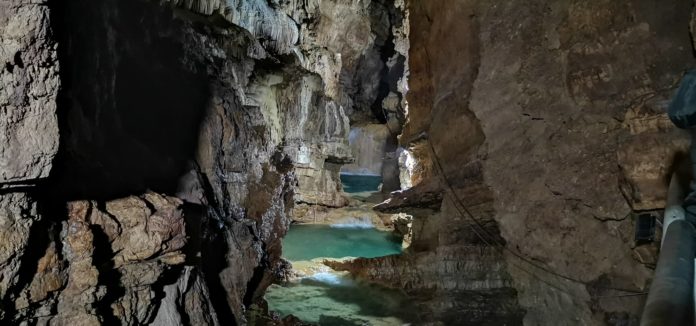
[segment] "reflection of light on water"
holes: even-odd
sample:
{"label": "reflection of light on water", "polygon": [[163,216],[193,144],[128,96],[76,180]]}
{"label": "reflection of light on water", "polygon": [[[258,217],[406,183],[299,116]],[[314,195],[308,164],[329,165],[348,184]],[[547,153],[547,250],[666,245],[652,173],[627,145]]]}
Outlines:
{"label": "reflection of light on water", "polygon": [[264,297],[268,303],[269,309],[284,317],[291,314],[307,322],[324,326],[345,325],[397,326],[416,320],[415,307],[402,292],[363,282],[351,277],[348,272],[335,271],[322,263],[321,257],[376,257],[401,253],[401,239],[395,239],[391,233],[380,231],[374,227],[369,217],[345,218],[334,225],[293,225],[283,240],[283,256],[292,261],[296,278],[281,285],[274,284],[269,287]]}
{"label": "reflection of light on water", "polygon": [[308,278],[316,281],[333,285],[340,285],[344,284],[345,280],[343,279],[338,275],[333,274],[329,272],[320,272],[312,275],[308,277]]}
{"label": "reflection of light on water", "polygon": [[347,272],[338,272],[334,271],[326,265],[321,265],[318,270],[309,276],[303,277],[302,280],[311,280],[316,282],[323,283],[328,285],[341,286],[351,286],[355,284],[350,278],[346,277]]}
{"label": "reflection of light on water", "polygon": [[385,326],[408,325],[408,322],[414,320],[414,307],[400,292],[356,281],[349,277],[346,273],[330,271],[322,268],[310,276],[282,285],[273,285],[269,288],[265,297],[269,305],[269,309],[278,313],[283,317],[292,314],[304,321],[324,326],[341,325],[362,325]]}
{"label": "reflection of light on water", "polygon": [[358,257],[371,258],[401,253],[401,239],[388,232],[380,231],[375,228],[361,228],[351,227],[347,228],[333,227],[326,225],[292,225],[282,243],[283,247],[283,257],[291,261],[298,261],[309,260],[322,257],[327,258]]}
{"label": "reflection of light on water", "polygon": [[353,217],[344,219],[339,222],[340,223],[336,223],[329,225],[333,228],[344,228],[365,229],[374,228],[374,225],[369,217],[363,216],[364,217],[357,218]]}
{"label": "reflection of light on water", "polygon": [[340,179],[343,187],[343,191],[353,196],[364,194],[368,195],[380,191],[382,182],[382,177],[378,175],[360,174],[351,174],[342,172],[340,175]]}

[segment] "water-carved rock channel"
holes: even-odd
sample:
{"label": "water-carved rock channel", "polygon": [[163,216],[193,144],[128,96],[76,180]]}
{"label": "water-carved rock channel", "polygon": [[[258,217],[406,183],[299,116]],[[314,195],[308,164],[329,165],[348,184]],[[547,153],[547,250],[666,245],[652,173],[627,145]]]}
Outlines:
{"label": "water-carved rock channel", "polygon": [[[292,263],[291,275],[285,280],[269,287],[265,296],[270,310],[278,314],[282,318],[292,315],[304,321],[321,325],[398,325],[409,324],[418,319],[414,304],[400,291],[355,278],[348,272],[334,270],[324,262],[350,260],[357,257],[372,258],[393,255],[399,255],[402,251],[403,236],[397,235],[391,230],[378,229],[370,217],[369,208],[359,207],[349,207],[339,210],[338,214],[349,211],[348,216],[339,217],[328,224],[318,224],[308,223],[292,225],[283,241],[283,257]],[[376,194],[381,183],[381,176],[351,175],[341,174],[343,188],[349,198],[364,200]]]}
{"label": "water-carved rock channel", "polygon": [[654,278],[660,247],[668,181],[681,164],[689,166],[690,133],[676,128],[665,112],[686,72],[696,68],[696,8],[692,0],[559,1],[409,0],[0,0],[0,325],[79,326],[121,325],[192,326],[405,325],[637,325]]}

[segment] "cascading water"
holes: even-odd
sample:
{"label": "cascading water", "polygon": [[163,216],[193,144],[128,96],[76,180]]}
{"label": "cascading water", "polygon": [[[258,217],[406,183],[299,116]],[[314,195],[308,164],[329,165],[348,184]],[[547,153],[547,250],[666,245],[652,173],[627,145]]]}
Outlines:
{"label": "cascading water", "polygon": [[311,277],[302,278],[298,281],[282,285],[274,285],[270,287],[265,297],[269,304],[269,308],[283,316],[293,314],[304,321],[321,325],[370,325],[381,326],[406,324],[415,319],[413,306],[400,292],[353,280],[344,274],[338,274],[334,272],[318,273]]}
{"label": "cascading water", "polygon": [[[328,224],[298,224],[292,225],[283,241],[283,257],[292,262],[294,275],[287,282],[269,287],[265,296],[269,309],[284,317],[291,314],[304,321],[321,325],[403,325],[415,320],[414,308],[404,294],[397,290],[389,289],[352,278],[348,273],[335,271],[322,263],[326,259],[347,259],[351,257],[360,257],[369,258],[400,254],[402,250],[402,238],[393,233],[378,229],[368,215],[345,216]],[[342,174],[341,178],[346,193],[353,198],[367,197],[378,191],[381,183],[381,177],[373,176]]]}
{"label": "cascading water", "polygon": [[265,297],[269,305],[269,309],[283,316],[291,314],[305,321],[322,325],[402,325],[414,319],[413,308],[401,292],[385,288],[353,279],[348,273],[335,271],[321,263],[326,258],[364,257],[369,258],[401,253],[401,239],[388,232],[377,230],[364,220],[353,220],[349,222],[330,225],[293,225],[283,241],[284,257],[292,262],[296,278],[280,285],[274,285],[269,288]]}

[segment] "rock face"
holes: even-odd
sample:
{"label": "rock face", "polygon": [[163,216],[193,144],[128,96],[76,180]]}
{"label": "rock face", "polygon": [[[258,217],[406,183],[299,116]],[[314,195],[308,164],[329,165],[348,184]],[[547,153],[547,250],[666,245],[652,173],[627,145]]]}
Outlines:
{"label": "rock face", "polygon": [[[647,291],[652,271],[644,253],[651,251],[634,244],[631,212],[662,209],[668,177],[688,143],[684,134],[668,124],[664,109],[684,70],[695,64],[688,29],[692,4],[689,0],[667,4],[638,0],[618,3],[613,1],[507,2],[494,4],[488,1],[409,1],[410,29],[408,120],[400,139],[403,146],[409,148],[418,162],[411,178],[415,186],[380,207],[413,214],[413,242],[407,256],[360,260],[343,267],[361,275],[403,287],[412,293],[431,292],[434,299],[424,304],[432,311],[431,320],[453,323],[459,318],[474,324],[623,324],[636,322],[644,299],[641,295],[625,296]],[[434,181],[445,195],[439,207],[418,200],[425,191],[432,198]]]}
{"label": "rock face", "polygon": [[[0,2],[0,102],[4,119],[0,123],[0,212],[0,323],[67,325],[125,324],[192,325],[246,324],[247,308],[261,298],[266,287],[287,268],[280,259],[280,242],[294,214],[312,207],[341,207],[347,202],[340,194],[338,174],[341,165],[353,160],[348,144],[349,118],[371,120],[378,111],[383,119],[395,121],[401,102],[397,83],[404,70],[403,4],[390,1],[208,1],[159,3],[135,0],[78,1],[42,3],[12,0]],[[384,116],[383,103],[392,111]]]}
{"label": "rock face", "polygon": [[50,24],[51,14],[43,2],[18,1],[3,1],[0,5],[1,12],[0,17],[0,38],[3,42],[0,52],[0,61],[3,65],[0,75],[3,87],[0,96],[2,131],[0,138],[0,179],[2,183],[33,183],[36,179],[46,178],[50,171],[52,160],[58,149],[58,128],[56,116],[56,100],[59,84],[56,44]]}
{"label": "rock face", "polygon": [[[247,324],[247,308],[260,299],[266,287],[288,267],[280,260],[280,240],[294,215],[345,205],[337,175],[342,165],[354,159],[347,142],[351,125],[377,124],[385,135],[384,162],[378,172],[385,176],[385,190],[412,184],[376,209],[414,216],[401,222],[400,232],[409,234],[410,245],[405,255],[337,263],[337,267],[407,291],[421,304],[423,322],[450,324],[624,324],[636,321],[643,301],[637,293],[647,290],[655,248],[633,244],[631,213],[658,210],[663,206],[666,183],[688,144],[685,134],[673,128],[662,112],[683,71],[694,64],[689,27],[693,5],[688,0],[666,4],[644,0],[616,1],[451,1],[324,0],[296,1],[209,0],[201,1],[78,0],[58,2],[0,1],[0,250],[0,324],[74,325],[119,324],[196,325]],[[409,171],[398,179],[399,156]]]}
{"label": "rock face", "polygon": [[[187,242],[180,200],[148,192],[141,197],[130,197],[102,203],[85,201],[75,201],[68,204],[68,219],[62,223],[59,235],[64,244],[61,252],[56,252],[56,243],[50,242],[45,254],[39,261],[35,277],[29,285],[28,291],[22,292],[16,303],[19,314],[41,311],[45,315],[38,318],[38,322],[60,325],[78,324],[83,325],[99,325],[105,322],[119,322],[125,324],[142,324],[148,322],[156,311],[157,283],[165,272],[184,262],[185,256],[181,250]],[[56,316],[51,316],[50,311],[57,311]]]}
{"label": "rock face", "polygon": [[363,126],[358,126],[351,129],[349,136],[349,143],[356,161],[346,165],[342,168],[342,172],[352,174],[375,175],[381,175],[382,171],[388,137],[390,137],[390,132],[386,125],[380,124],[371,124]]}
{"label": "rock face", "polygon": [[38,182],[47,177],[51,169],[52,161],[58,150],[58,123],[56,115],[56,101],[59,84],[56,44],[51,27],[51,14],[44,3],[18,0],[0,2],[0,93],[0,208],[0,293],[1,303],[0,320],[12,315],[13,308],[5,308],[12,303],[11,297],[26,281],[26,275],[22,275],[24,270],[23,258],[30,252],[30,235],[43,216],[32,196]]}

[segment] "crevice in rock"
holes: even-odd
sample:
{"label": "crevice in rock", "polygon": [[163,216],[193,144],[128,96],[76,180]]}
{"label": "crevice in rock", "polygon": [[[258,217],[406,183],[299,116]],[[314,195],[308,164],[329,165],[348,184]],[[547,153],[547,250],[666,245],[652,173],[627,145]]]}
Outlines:
{"label": "crevice in rock", "polygon": [[24,63],[21,56],[22,56],[22,54],[19,50],[18,52],[16,52],[13,58],[14,67],[15,66],[16,66],[23,69],[24,67]]}
{"label": "crevice in rock", "polygon": [[[183,274],[184,266],[176,266],[165,271],[151,288],[155,295],[152,299],[152,302],[155,303],[158,308],[161,307],[162,302],[166,294],[164,290],[165,286],[175,284]],[[184,298],[180,298],[174,302],[176,302],[176,307],[183,325],[189,325],[187,315],[188,315],[184,307],[180,303]],[[157,315],[155,312],[147,322],[150,325]],[[153,311],[157,311],[156,307]]]}
{"label": "crevice in rock", "polygon": [[[1,305],[3,312],[0,316],[0,322],[10,324],[14,323],[16,318],[22,316],[29,311],[17,311],[15,303],[20,296],[20,292],[28,287],[37,271],[39,259],[43,256],[52,239],[53,223],[47,219],[43,219],[33,223],[28,236],[27,245],[19,261],[20,266],[17,275],[17,280],[13,286],[6,294],[2,301]],[[46,212],[43,208],[41,211]]]}
{"label": "crevice in rock", "polygon": [[[204,249],[201,253],[202,270],[205,281],[207,283],[211,301],[218,317],[221,322],[230,323],[236,326],[236,319],[227,301],[227,295],[226,290],[220,277],[223,270],[228,267],[227,257],[227,253],[229,246],[227,242],[224,238],[224,232],[220,232],[220,228],[215,220],[210,218],[204,218],[203,230],[211,230],[208,232],[204,233]],[[217,232],[209,232],[213,230],[217,230]]]}
{"label": "crevice in rock", "polygon": [[99,273],[98,282],[100,285],[105,287],[105,295],[99,301],[95,303],[95,310],[103,319],[104,323],[109,324],[116,324],[120,323],[120,319],[114,313],[111,305],[118,301],[124,295],[126,291],[121,282],[121,274],[119,270],[115,268],[113,259],[115,254],[112,250],[110,241],[107,235],[99,225],[91,225],[90,229],[93,235],[93,263]]}

